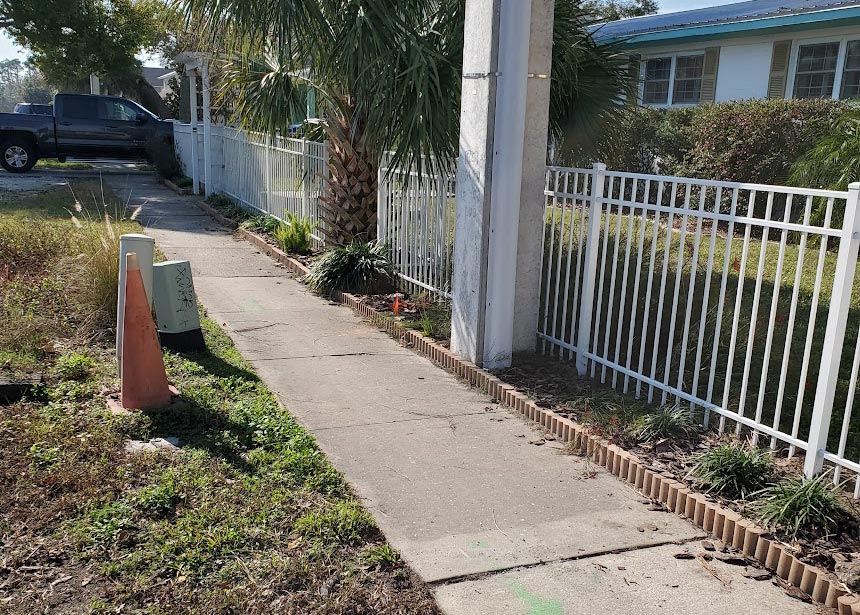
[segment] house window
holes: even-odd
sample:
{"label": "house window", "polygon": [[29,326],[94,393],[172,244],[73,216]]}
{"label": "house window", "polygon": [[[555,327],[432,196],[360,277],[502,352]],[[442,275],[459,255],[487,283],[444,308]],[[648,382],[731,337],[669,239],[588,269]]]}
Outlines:
{"label": "house window", "polygon": [[699,55],[697,56],[682,56],[676,58],[675,76],[672,102],[675,104],[698,104],[701,98],[702,82],[704,63],[704,56]]}
{"label": "house window", "polygon": [[643,102],[647,104],[669,104],[669,88],[671,73],[672,57],[668,58],[657,58],[646,60],[643,98]]}
{"label": "house window", "polygon": [[685,104],[697,104],[701,101],[702,83],[704,68],[704,55],[699,55],[661,57],[646,59],[642,99],[643,104],[662,105]]}
{"label": "house window", "polygon": [[860,41],[848,41],[840,98],[852,98],[860,96]]}
{"label": "house window", "polygon": [[832,97],[840,48],[840,42],[819,43],[799,46],[795,81],[794,94],[795,98]]}

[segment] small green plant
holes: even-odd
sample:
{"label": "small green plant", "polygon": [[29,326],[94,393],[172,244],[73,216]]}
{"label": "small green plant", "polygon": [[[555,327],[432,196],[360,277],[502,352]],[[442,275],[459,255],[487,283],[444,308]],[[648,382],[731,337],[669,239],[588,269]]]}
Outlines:
{"label": "small green plant", "polygon": [[58,360],[55,369],[58,377],[64,380],[79,381],[87,380],[93,373],[96,363],[92,358],[84,354],[77,352],[61,356]]}
{"label": "small green plant", "polygon": [[829,536],[836,531],[845,516],[845,512],[840,503],[840,491],[838,486],[832,484],[832,478],[829,472],[810,479],[804,477],[787,479],[770,486],[752,495],[756,498],[750,508],[761,523],[768,529],[784,531],[795,537],[800,534]]}
{"label": "small green plant", "polygon": [[265,216],[256,215],[241,205],[236,203],[232,198],[222,193],[217,193],[207,197],[206,202],[227,217],[241,223],[247,220],[255,218],[261,218]]}
{"label": "small green plant", "polygon": [[269,215],[259,215],[247,219],[241,223],[241,227],[250,231],[266,233],[274,235],[275,230],[282,224],[281,221],[274,217]]}
{"label": "small green plant", "polygon": [[389,544],[384,544],[371,547],[363,551],[360,555],[360,560],[367,566],[373,567],[381,569],[391,568],[397,565],[400,560],[399,554]]}
{"label": "small green plant", "polygon": [[285,252],[299,254],[308,254],[311,250],[313,237],[311,236],[315,226],[308,218],[302,218],[291,212],[286,212],[287,221],[279,224],[275,228],[272,234],[278,244]]}
{"label": "small green plant", "polygon": [[443,303],[433,303],[426,307],[421,309],[419,318],[414,323],[423,335],[439,339],[450,339],[451,333],[451,310],[450,305]]}
{"label": "small green plant", "polygon": [[178,487],[175,474],[171,472],[166,472],[156,484],[144,488],[135,496],[135,501],[139,508],[152,514],[157,515],[165,515],[173,510],[182,497]]}
{"label": "small green plant", "polygon": [[354,292],[362,294],[373,294],[387,291],[392,287],[395,276],[393,267],[388,257],[388,249],[386,244],[377,241],[369,242],[355,240],[349,244],[331,249],[323,255],[306,278],[308,286],[314,291],[326,295],[338,291]]}
{"label": "small green plant", "polygon": [[745,498],[754,492],[764,488],[773,474],[773,459],[771,454],[761,449],[738,442],[732,442],[709,450],[696,457],[695,464],[688,474],[709,491],[730,498]]}
{"label": "small green plant", "polygon": [[316,512],[307,514],[297,519],[294,525],[295,531],[309,538],[343,544],[359,544],[372,534],[376,528],[375,520],[356,503],[343,501],[323,512]]}
{"label": "small green plant", "polygon": [[655,412],[643,415],[635,419],[630,426],[628,431],[630,436],[639,442],[653,442],[666,438],[681,438],[685,439],[697,436],[701,428],[694,420],[687,409],[676,406],[664,406]]}
{"label": "small green plant", "polygon": [[53,468],[60,460],[61,456],[61,452],[59,448],[50,446],[44,442],[36,442],[29,448],[29,453],[33,469],[39,471],[47,471]]}

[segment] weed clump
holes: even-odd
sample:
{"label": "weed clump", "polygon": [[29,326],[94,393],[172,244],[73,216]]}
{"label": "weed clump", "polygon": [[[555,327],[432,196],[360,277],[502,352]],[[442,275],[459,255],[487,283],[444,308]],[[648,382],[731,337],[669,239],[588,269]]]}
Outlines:
{"label": "weed clump", "polygon": [[664,406],[655,412],[643,415],[635,419],[631,424],[628,430],[630,437],[641,443],[648,443],[668,438],[681,439],[688,439],[698,436],[701,428],[694,420],[687,409],[683,409],[679,406]]}
{"label": "weed clump", "polygon": [[709,450],[696,457],[695,464],[689,474],[701,485],[709,491],[730,498],[746,498],[752,493],[764,488],[773,475],[774,465],[771,454],[761,449],[745,445],[739,442],[732,442]]}
{"label": "weed clump", "polygon": [[63,380],[70,381],[83,381],[89,379],[92,375],[96,365],[95,361],[88,355],[76,352],[61,356],[58,360],[55,369],[57,376]]}
{"label": "weed clump", "polygon": [[785,479],[754,494],[758,498],[751,504],[751,509],[761,523],[769,529],[784,531],[793,536],[804,534],[829,536],[837,531],[846,514],[840,502],[839,486],[833,485],[830,473],[825,473],[811,479],[805,477]]}
{"label": "weed clump", "polygon": [[334,542],[347,545],[359,544],[371,536],[376,530],[376,524],[372,517],[356,503],[343,501],[322,512],[313,512],[305,515],[296,520],[293,529],[297,532],[311,539],[317,539],[327,543]]}
{"label": "weed clump", "polygon": [[315,292],[326,295],[339,291],[352,292],[362,294],[374,294],[384,292],[392,287],[395,276],[394,269],[388,257],[388,249],[386,244],[377,241],[367,242],[356,240],[349,244],[337,247],[325,253],[315,265],[306,279],[308,286]]}

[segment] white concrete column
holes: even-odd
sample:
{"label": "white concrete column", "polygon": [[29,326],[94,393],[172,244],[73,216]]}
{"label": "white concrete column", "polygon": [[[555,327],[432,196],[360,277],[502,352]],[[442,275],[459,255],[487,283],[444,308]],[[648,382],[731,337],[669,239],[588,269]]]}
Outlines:
{"label": "white concrete column", "polygon": [[101,92],[101,85],[99,77],[95,74],[91,74],[89,78],[90,90],[90,94],[99,95]]}
{"label": "white concrete column", "polygon": [[197,100],[198,96],[197,79],[197,68],[187,68],[190,87],[190,116],[191,138],[191,166],[193,194],[200,195],[200,184],[198,155],[198,113]]}
{"label": "white concrete column", "polygon": [[208,196],[216,192],[215,180],[213,176],[213,171],[211,123],[211,97],[209,71],[209,63],[207,58],[202,58],[201,63],[202,93],[203,110],[202,108],[204,155],[204,171],[203,175],[204,181],[205,195]]}
{"label": "white concrete column", "polygon": [[553,0],[467,0],[457,197],[457,212],[454,257],[452,349],[466,358],[492,370],[509,366],[514,351],[534,350],[538,307],[543,206],[543,178],[545,172],[551,55]]}

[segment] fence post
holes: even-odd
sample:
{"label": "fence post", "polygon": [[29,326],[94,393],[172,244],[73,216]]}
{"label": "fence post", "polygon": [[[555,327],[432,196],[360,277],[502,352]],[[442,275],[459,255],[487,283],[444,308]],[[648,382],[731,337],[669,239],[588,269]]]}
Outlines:
{"label": "fence post", "polygon": [[302,204],[301,208],[303,219],[308,217],[309,204],[310,168],[307,141],[303,136],[301,139],[301,173],[302,195]]}
{"label": "fence post", "polygon": [[265,190],[265,204],[266,212],[270,215],[272,215],[271,202],[271,159],[272,137],[271,133],[266,132],[266,137],[263,144],[265,155],[265,176],[264,180]]}
{"label": "fence post", "polygon": [[388,243],[387,232],[387,220],[388,216],[387,207],[386,187],[385,182],[385,170],[383,164],[380,163],[377,174],[377,182],[378,186],[377,193],[377,229],[376,234],[377,240],[386,244]]}
{"label": "fence post", "polygon": [[842,354],[860,244],[860,183],[852,183],[849,187],[841,234],[821,360],[803,472],[810,478],[821,472],[828,437],[834,400]]}
{"label": "fence post", "polygon": [[576,366],[579,376],[586,376],[588,363],[587,354],[590,344],[598,259],[598,245],[600,235],[606,166],[604,163],[595,163],[593,167],[589,214],[589,223],[586,235],[585,263],[583,271],[582,289],[576,348]]}

